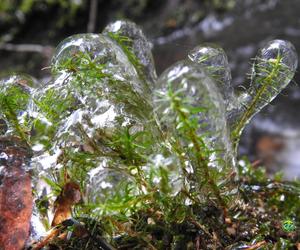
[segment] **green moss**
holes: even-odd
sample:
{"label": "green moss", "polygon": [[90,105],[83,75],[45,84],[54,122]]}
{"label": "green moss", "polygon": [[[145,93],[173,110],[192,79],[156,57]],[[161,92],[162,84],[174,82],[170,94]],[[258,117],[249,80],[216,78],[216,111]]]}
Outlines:
{"label": "green moss", "polygon": [[[188,188],[184,185],[175,196],[170,185],[170,173],[164,166],[155,167],[150,164],[149,156],[154,152],[168,153],[167,145],[162,144],[158,146],[156,141],[152,135],[145,131],[139,132],[132,132],[130,127],[120,131],[112,137],[102,137],[101,143],[111,150],[107,155],[95,148],[95,152],[85,153],[70,149],[64,151],[62,162],[72,179],[79,181],[83,192],[86,187],[85,181],[89,170],[95,168],[99,155],[111,157],[111,162],[118,163],[109,165],[108,170],[120,172],[132,180],[119,181],[114,187],[114,193],[110,194],[103,190],[103,195],[107,197],[105,201],[98,200],[77,205],[75,209],[76,218],[80,221],[85,217],[85,224],[78,224],[86,229],[89,233],[87,238],[73,238],[69,243],[63,242],[54,244],[67,244],[66,248],[73,246],[86,246],[92,250],[99,238],[114,247],[137,249],[146,248],[165,249],[171,246],[178,249],[187,248],[195,245],[195,238],[200,237],[204,245],[216,245],[220,249],[231,244],[233,250],[236,244],[234,236],[230,236],[227,230],[234,224],[240,231],[240,244],[252,246],[256,242],[264,242],[266,238],[275,238],[274,242],[263,243],[265,248],[275,247],[282,249],[294,244],[295,238],[281,239],[281,235],[288,236],[283,224],[290,220],[297,226],[300,219],[299,186],[297,182],[289,183],[283,182],[278,174],[275,182],[268,179],[265,172],[262,168],[255,169],[246,160],[240,170],[240,181],[235,185],[240,187],[241,196],[237,198],[235,202],[242,205],[231,206],[226,209],[229,198],[221,192],[222,186],[214,180],[220,174],[208,167],[211,151],[207,147],[202,137],[197,134],[200,125],[194,114],[208,111],[202,107],[193,107],[188,99],[180,91],[174,92],[170,85],[168,95],[160,98],[167,98],[170,104],[170,108],[176,113],[176,136],[171,146],[178,157],[184,175],[183,179],[197,183],[197,189]],[[72,75],[71,85],[80,92],[106,96],[100,91],[95,93],[95,85],[107,78],[111,89],[120,85],[111,75],[102,73],[106,65],[100,65],[93,61],[89,55],[79,54],[60,65]],[[255,112],[255,107],[266,98],[267,91],[282,72],[281,57],[271,61],[266,74],[259,78],[260,86],[255,96],[236,126],[232,134],[232,138],[237,144],[243,126]],[[39,105],[51,120],[59,120],[60,115],[64,113],[74,100],[68,103],[52,102],[54,94],[46,92],[46,97]],[[131,63],[139,70],[139,63],[128,46],[129,40],[118,37],[114,33],[113,38],[119,43]],[[126,91],[112,91],[110,96],[116,102],[125,102],[131,94],[137,93]],[[184,164],[186,155],[190,156],[195,163],[194,176],[188,174]],[[232,224],[223,224],[224,215],[232,219]],[[198,193],[206,192],[206,201],[199,200]],[[101,221],[101,228],[96,226],[90,230],[90,222],[97,223]],[[193,148],[187,148],[188,143],[193,143]],[[75,230],[76,226],[72,227],[65,230]],[[276,219],[272,218],[276,208]],[[143,168],[147,164],[148,172]]]}
{"label": "green moss", "polygon": [[29,124],[26,123],[26,121],[22,124],[20,124],[18,117],[21,113],[25,111],[29,101],[30,96],[29,92],[25,88],[20,85],[16,84],[11,84],[11,85],[4,87],[0,91],[0,102],[1,112],[0,112],[11,125],[12,128],[16,133],[19,137],[21,137],[24,141],[28,141]]}
{"label": "green moss", "polygon": [[[99,63],[88,54],[78,53],[66,60],[52,71],[57,75],[65,72],[67,77],[61,86],[47,86],[42,92],[42,96],[34,96],[33,100],[39,112],[39,116],[25,126],[19,124],[17,114],[27,106],[30,96],[17,85],[0,92],[1,111],[14,128],[20,137],[32,143],[36,140],[49,151],[53,149],[51,139],[55,138],[59,127],[74,110],[84,107],[82,97],[107,98],[115,104],[125,104],[129,111],[148,122],[143,129],[135,129],[133,124],[118,128],[117,132],[107,135],[100,128],[93,137],[86,132],[82,124],[77,123],[75,130],[80,134],[80,142],[59,145],[61,153],[56,162],[60,167],[54,170],[44,180],[52,189],[52,196],[59,196],[67,178],[79,184],[82,194],[88,194],[88,184],[90,171],[95,169],[105,160],[105,168],[108,178],[116,181],[112,192],[104,188],[94,197],[86,197],[73,208],[73,218],[60,225],[62,232],[73,232],[71,240],[62,241],[58,238],[52,239],[51,244],[66,249],[96,249],[101,247],[127,249],[189,249],[193,248],[224,249],[237,249],[243,245],[252,246],[258,242],[267,249],[273,247],[282,249],[294,246],[299,239],[300,191],[300,182],[283,182],[278,174],[275,181],[268,179],[264,170],[260,168],[254,168],[246,159],[239,167],[239,180],[234,183],[238,191],[225,189],[227,183],[217,183],[220,176],[225,180],[229,177],[209,166],[212,150],[207,146],[202,136],[197,133],[204,124],[199,124],[196,114],[206,114],[209,108],[195,107],[181,89],[175,91],[170,84],[166,95],[160,97],[169,103],[168,108],[173,111],[176,130],[168,144],[159,128],[152,130],[150,125],[156,126],[154,119],[148,116],[153,115],[151,108],[128,82],[116,79],[113,74],[107,73],[107,65]],[[275,79],[285,71],[279,57],[270,63],[262,76],[258,79],[259,87],[249,106],[238,121],[232,135],[232,139],[237,144],[243,126],[255,112],[255,107],[268,97],[268,91],[274,84]],[[172,173],[168,166],[154,164],[153,156],[158,155],[175,158],[181,184],[180,188],[175,192],[171,183]],[[130,41],[114,34],[113,38],[118,42],[131,63],[139,71],[139,62],[130,49]],[[42,216],[46,218],[48,196],[37,198],[36,205]],[[28,137],[25,132],[30,130],[31,125],[37,135]],[[193,171],[188,171],[186,161],[192,161]],[[79,230],[84,230],[84,234],[75,234]],[[50,223],[45,218],[45,223],[49,229]],[[46,118],[48,123],[44,122],[42,118]],[[102,91],[105,87],[110,91]],[[231,199],[232,194],[236,199]]]}

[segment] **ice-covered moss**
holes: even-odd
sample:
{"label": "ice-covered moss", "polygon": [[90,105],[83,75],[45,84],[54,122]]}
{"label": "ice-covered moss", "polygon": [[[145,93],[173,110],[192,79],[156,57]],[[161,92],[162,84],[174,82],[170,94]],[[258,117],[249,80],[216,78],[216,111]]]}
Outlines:
{"label": "ice-covered moss", "polygon": [[[40,201],[46,197],[57,196],[68,180],[79,183],[83,198],[74,210],[74,217],[81,219],[87,215],[89,221],[100,219],[107,222],[103,227],[107,238],[116,245],[126,243],[126,238],[133,230],[137,238],[136,246],[153,246],[161,248],[167,245],[161,239],[156,242],[147,238],[147,232],[154,236],[157,224],[162,224],[161,233],[170,237],[168,245],[188,244],[189,237],[181,235],[181,227],[191,231],[192,238],[198,237],[194,230],[202,232],[213,245],[214,237],[206,227],[224,234],[226,230],[221,222],[226,221],[231,233],[235,230],[233,224],[243,220],[242,213],[251,214],[247,207],[243,206],[254,187],[251,182],[258,173],[249,170],[246,165],[239,171],[236,152],[242,130],[252,117],[279,94],[292,78],[297,66],[297,57],[293,47],[288,41],[274,40],[261,49],[254,62],[251,85],[241,94],[236,94],[231,83],[231,75],[226,55],[222,49],[212,45],[200,45],[190,52],[186,59],[173,65],[157,78],[151,52],[151,46],[140,29],[132,22],[118,21],[107,26],[102,34],[81,34],[72,36],[61,42],[56,51],[51,64],[53,76],[49,84],[32,89],[27,78],[16,76],[5,78],[0,82],[0,128],[1,136],[12,134],[18,136],[32,147],[34,153],[30,167],[33,174],[37,204],[36,210],[48,220]],[[291,202],[290,189],[285,186],[278,186],[276,190]],[[282,210],[281,215],[296,218],[297,208],[293,207],[288,214]],[[264,226],[257,228],[248,221],[250,227],[260,232],[269,227],[264,219]],[[280,198],[273,197],[268,204],[280,207]],[[123,222],[131,225],[136,219],[138,226],[130,230],[123,227]],[[250,220],[266,218],[257,209],[258,217]],[[226,246],[225,236],[218,244]],[[263,188],[267,181],[263,180],[258,187]],[[245,181],[243,170],[251,181]],[[265,186],[266,190],[271,190],[271,186]],[[234,243],[232,239],[226,239],[230,243]],[[115,235],[120,235],[119,242]]]}

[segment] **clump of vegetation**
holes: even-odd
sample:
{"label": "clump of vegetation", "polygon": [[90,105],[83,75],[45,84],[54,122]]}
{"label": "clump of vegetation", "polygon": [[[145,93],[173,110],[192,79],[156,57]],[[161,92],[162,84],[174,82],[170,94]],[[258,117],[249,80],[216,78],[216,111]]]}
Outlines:
{"label": "clump of vegetation", "polygon": [[[53,79],[48,85],[35,89],[26,86],[26,91],[20,87],[16,81],[2,81],[0,87],[1,117],[7,128],[2,134],[19,136],[33,152],[30,168],[35,189],[35,216],[39,218],[48,232],[44,237],[30,244],[33,249],[40,249],[46,246],[50,249],[270,249],[285,249],[299,247],[300,182],[284,182],[279,175],[273,180],[268,179],[262,169],[254,167],[246,160],[236,161],[236,150],[242,130],[255,113],[271,101],[292,78],[298,62],[293,46],[286,41],[276,40],[266,45],[260,52],[253,67],[252,81],[249,88],[242,94],[236,95],[230,85],[230,73],[226,56],[221,49],[209,46],[198,47],[190,53],[189,58],[172,66],[157,79],[154,69],[149,43],[141,31],[133,23],[118,21],[106,27],[104,34],[86,34],[72,36],[60,44],[52,61]],[[54,219],[49,219],[52,206]],[[24,94],[26,98],[25,104],[21,98]],[[17,86],[18,92],[10,92]],[[32,237],[39,233],[33,230]]]}

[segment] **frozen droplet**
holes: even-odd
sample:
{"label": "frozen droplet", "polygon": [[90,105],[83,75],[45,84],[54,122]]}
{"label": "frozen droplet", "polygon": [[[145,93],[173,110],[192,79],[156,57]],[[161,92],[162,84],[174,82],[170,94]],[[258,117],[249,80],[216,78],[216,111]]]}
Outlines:
{"label": "frozen droplet", "polygon": [[256,107],[256,112],[257,112],[270,102],[279,94],[282,89],[286,87],[293,77],[297,67],[298,59],[296,51],[294,47],[290,42],[282,40],[273,40],[261,49],[257,54],[253,68],[251,85],[248,91],[253,100],[257,96],[259,96],[259,100],[257,100]]}
{"label": "frozen droplet", "polygon": [[292,72],[294,72],[297,68],[298,62],[298,58],[296,50],[292,43],[288,41],[277,39],[279,40],[273,40],[269,42],[258,52],[257,59],[258,73],[257,71],[258,74],[260,70],[259,63],[262,62],[262,63],[279,59],[280,63],[286,66]]}
{"label": "frozen droplet", "polygon": [[54,55],[52,59],[52,67],[56,70],[66,70],[67,66],[70,61],[78,66],[82,63],[79,59],[83,59],[83,55],[86,54],[91,60],[99,65],[104,65],[105,63],[108,67],[112,67],[117,64],[120,68],[120,69],[129,74],[134,74],[135,72],[134,68],[129,64],[128,66],[127,60],[122,51],[111,39],[103,35],[99,34],[78,34],[69,37],[62,41],[57,47],[55,51]]}
{"label": "frozen droplet", "polygon": [[145,128],[145,120],[125,111],[124,105],[116,105],[108,100],[104,100],[98,103],[98,107],[94,109],[83,108],[75,111],[63,121],[59,127],[55,137],[57,142],[61,146],[67,147],[69,146],[92,147],[93,151],[98,149],[106,153],[109,148],[103,143],[116,138],[119,132],[126,128],[138,131],[143,131]]}
{"label": "frozen droplet", "polygon": [[[155,112],[162,131],[168,139],[171,144],[176,142],[179,138],[179,143],[184,147],[191,147],[191,150],[196,150],[193,139],[187,138],[192,130],[196,133],[196,137],[201,138],[202,142],[198,142],[198,147],[209,155],[209,165],[216,178],[216,182],[221,181],[226,176],[235,171],[235,163],[228,131],[225,113],[225,107],[223,98],[214,81],[208,77],[206,71],[193,62],[187,61],[181,61],[172,66],[161,75],[158,81],[154,97]],[[201,171],[204,169],[194,169],[194,171]]]}
{"label": "frozen droplet", "polygon": [[[83,154],[88,154],[105,156],[113,154],[119,157],[110,147],[112,141],[117,139],[121,131],[129,130],[133,134],[140,131],[152,131],[152,108],[150,104],[142,90],[140,82],[136,76],[135,70],[121,50],[110,38],[104,36],[84,35],[78,35],[68,39],[60,45],[53,60],[53,68],[56,73],[54,79],[47,85],[37,90],[34,95],[34,103],[31,114],[35,117],[36,135],[33,139],[35,148],[43,146],[43,150],[34,159],[38,169],[43,169],[45,175],[58,174],[53,169],[59,169],[57,151],[71,152],[74,158]],[[68,62],[76,51],[83,57],[89,55],[88,59],[82,61],[76,57],[74,62]],[[125,71],[126,67],[133,68],[132,75]],[[71,160],[68,164],[72,167],[76,163]],[[39,161],[47,164],[38,164]],[[88,68],[86,63],[90,63]]]}
{"label": "frozen droplet", "polygon": [[225,103],[227,120],[230,126],[235,117],[240,113],[240,102],[236,97],[234,93],[233,88],[231,81],[231,72],[228,61],[227,56],[224,50],[220,47],[216,45],[212,44],[204,44],[196,47],[191,51],[189,52],[188,57],[190,60],[200,65],[207,73],[210,77],[214,79],[217,86],[220,92],[224,99]]}
{"label": "frozen droplet", "polygon": [[247,110],[247,106],[246,103],[249,103],[252,98],[248,92],[243,88],[244,89],[238,89],[238,87],[235,91],[235,94],[231,100],[231,101],[227,107],[226,113],[227,121],[229,127],[231,132],[234,131],[235,126],[237,125],[237,121],[240,119],[242,114]]}
{"label": "frozen droplet", "polygon": [[220,90],[221,93],[224,98],[225,102],[230,102],[233,96],[233,88],[231,84],[231,71],[229,66],[227,57],[224,51],[221,47],[215,45],[209,44],[207,45],[201,45],[194,48],[193,50],[189,52],[188,57],[190,60],[202,66],[206,71],[209,76],[214,79],[217,86]]}
{"label": "frozen droplet", "polygon": [[160,152],[160,153],[153,155],[149,156],[148,164],[142,167],[143,172],[144,171],[145,175],[150,183],[152,184],[151,188],[155,188],[161,192],[165,192],[175,196],[181,191],[185,184],[186,180],[181,168],[180,167],[180,162],[178,158],[173,154],[169,154],[171,153],[165,155]]}
{"label": "frozen droplet", "polygon": [[[144,83],[139,80],[135,69],[122,49],[115,42],[106,35],[85,34],[70,37],[63,41],[58,47],[52,63],[54,69],[58,69],[60,74],[66,74],[68,75],[59,76],[55,82],[62,78],[58,84],[60,87],[66,85],[64,88],[71,93],[80,104],[81,109],[83,116],[91,121],[88,123],[96,129],[101,127],[105,128],[112,127],[114,123],[114,129],[133,125],[139,120],[150,120],[152,110]],[[108,105],[104,103],[109,103],[107,112],[102,110]],[[80,58],[76,57],[76,53],[80,55]],[[74,59],[74,63],[67,64]],[[81,57],[85,58],[88,55],[87,61]],[[74,68],[68,68],[72,64]],[[84,66],[88,63],[89,67]],[[68,119],[68,123],[72,120]]]}
{"label": "frozen droplet", "polygon": [[[147,92],[147,87],[143,82],[139,81],[136,69],[130,62],[123,50],[116,44],[116,42],[107,36],[100,34],[77,34],[79,35],[74,35],[62,41],[58,46],[52,60],[52,68],[54,73],[58,74],[62,72],[77,73],[83,73],[82,77],[86,83],[85,86],[87,87],[99,82],[100,79],[105,80],[109,83],[116,83],[120,82],[120,88],[130,87],[134,91],[142,96],[146,90]],[[84,72],[90,72],[90,74],[84,74]],[[126,86],[122,86],[123,83]]]}
{"label": "frozen droplet", "polygon": [[239,138],[242,131],[245,126],[255,114],[272,101],[292,79],[296,71],[298,60],[296,51],[294,47],[290,42],[282,40],[274,40],[270,42],[259,51],[255,59],[252,70],[250,87],[246,90],[240,93],[237,99],[239,109],[236,111],[234,119],[231,123],[232,137],[236,139]]}
{"label": "frozen droplet", "polygon": [[[120,197],[124,197],[126,195],[132,195],[137,191],[137,187],[135,182],[133,178],[127,173],[128,167],[120,162],[119,160],[107,157],[100,157],[97,162],[98,166],[95,168],[89,171],[86,182],[87,183],[86,190],[87,197],[89,203],[94,203],[102,205],[102,213],[105,209],[105,205],[109,202],[111,206],[116,202],[120,201]],[[104,211],[111,213],[111,212],[115,213],[117,211]]]}
{"label": "frozen droplet", "polygon": [[2,111],[5,105],[11,104],[14,112],[16,112],[16,116],[17,114],[18,116],[21,111],[26,109],[28,102],[32,89],[36,84],[34,79],[27,75],[21,74],[14,74],[0,78],[0,90]]}
{"label": "frozen droplet", "polygon": [[153,85],[157,78],[152,54],[151,50],[153,45],[148,41],[143,32],[135,23],[128,21],[122,21],[118,21],[108,24],[102,33],[107,34],[112,33],[117,35],[126,37],[130,39],[129,44],[131,41],[132,51],[138,60],[139,65],[133,65],[137,67],[141,66],[142,72],[140,77],[144,78],[145,77],[150,89],[152,89]]}

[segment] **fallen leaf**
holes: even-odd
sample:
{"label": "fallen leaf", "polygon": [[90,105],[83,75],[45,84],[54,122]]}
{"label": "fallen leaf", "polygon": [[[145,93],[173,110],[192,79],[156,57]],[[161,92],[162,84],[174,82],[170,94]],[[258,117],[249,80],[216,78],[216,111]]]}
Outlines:
{"label": "fallen leaf", "polygon": [[70,218],[71,218],[72,206],[78,203],[81,199],[81,194],[79,185],[75,183],[70,181],[65,184],[63,188],[61,193],[56,200],[54,206],[54,217],[52,223],[52,227],[56,226],[60,224],[64,221]]}

